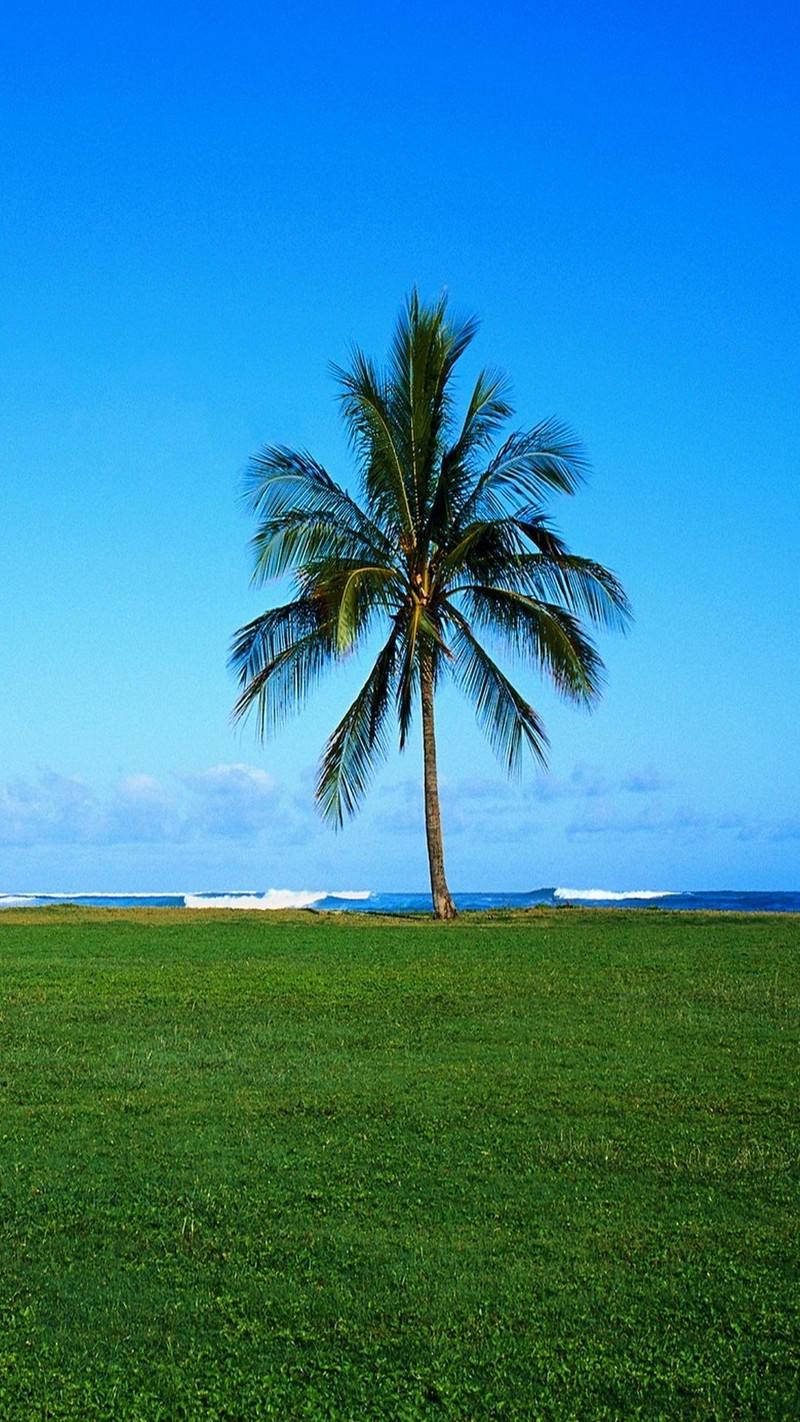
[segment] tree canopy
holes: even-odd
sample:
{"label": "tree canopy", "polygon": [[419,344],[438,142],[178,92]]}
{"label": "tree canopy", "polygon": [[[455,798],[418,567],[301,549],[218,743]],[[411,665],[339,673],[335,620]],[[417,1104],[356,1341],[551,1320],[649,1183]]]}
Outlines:
{"label": "tree canopy", "polygon": [[335,375],[355,468],[356,488],[351,494],[307,453],[270,445],[252,458],[246,477],[246,498],[258,524],[253,542],[255,582],[261,584],[291,573],[293,597],[238,630],[230,658],[241,685],[234,718],[255,713],[259,735],[267,736],[300,707],[324,674],[344,658],[381,640],[364,684],[325,744],[315,792],[323,817],[338,824],[356,811],[396,732],[401,750],[406,744],[416,711],[421,710],[427,841],[435,912],[447,918],[455,912],[445,879],[436,766],[434,696],[444,679],[451,677],[473,704],[479,724],[507,772],[517,773],[525,750],[544,765],[549,743],[540,716],[499,664],[504,655],[526,670],[543,673],[565,698],[591,705],[603,689],[603,665],[586,624],[624,630],[631,612],[618,578],[599,563],[572,553],[549,521],[546,505],[553,494],[574,495],[587,470],[583,451],[567,428],[554,419],[504,434],[513,414],[507,383],[498,372],[482,370],[460,415],[457,411],[455,368],[476,335],[477,321],[450,317],[446,297],[426,306],[414,291],[400,314],[386,367],[380,370],[359,348]]}

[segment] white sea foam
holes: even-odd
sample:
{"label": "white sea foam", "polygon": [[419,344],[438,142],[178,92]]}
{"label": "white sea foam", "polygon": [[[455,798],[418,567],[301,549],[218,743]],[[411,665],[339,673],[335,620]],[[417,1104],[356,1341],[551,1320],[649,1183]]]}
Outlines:
{"label": "white sea foam", "polygon": [[601,889],[578,889],[559,887],[554,890],[554,897],[558,899],[586,901],[598,901],[605,902],[643,899],[648,900],[673,896],[675,891],[662,891],[640,890],[620,892]]}
{"label": "white sea foam", "polygon": [[217,896],[186,894],[184,900],[186,908],[221,909],[273,910],[310,907],[323,900],[330,898],[345,900],[364,900],[370,898],[370,891],[294,891],[287,889],[270,889],[264,895],[254,893],[221,895]]}

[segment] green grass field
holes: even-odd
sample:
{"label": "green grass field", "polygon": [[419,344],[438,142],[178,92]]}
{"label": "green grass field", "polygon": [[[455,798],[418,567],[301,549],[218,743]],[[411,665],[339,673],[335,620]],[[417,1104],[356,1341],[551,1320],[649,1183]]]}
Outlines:
{"label": "green grass field", "polygon": [[798,1161],[800,917],[563,910],[467,917],[454,924],[303,914],[274,915],[53,909],[0,916],[0,1420],[329,1419],[592,1422],[596,1419],[776,1419],[798,1418]]}

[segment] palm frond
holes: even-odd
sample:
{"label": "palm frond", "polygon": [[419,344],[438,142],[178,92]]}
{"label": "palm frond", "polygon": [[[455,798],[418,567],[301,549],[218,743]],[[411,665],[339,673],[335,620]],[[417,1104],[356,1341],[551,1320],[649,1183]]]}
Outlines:
{"label": "palm frond", "polygon": [[253,580],[259,583],[280,575],[293,565],[318,556],[347,556],[385,560],[392,553],[385,536],[348,493],[333,481],[324,469],[307,454],[278,446],[266,448],[254,457],[245,473],[244,498],[260,516],[260,524],[252,545],[255,557]]}
{"label": "palm frond", "polygon": [[253,554],[252,582],[257,586],[279,577],[290,570],[339,561],[355,563],[387,555],[385,548],[376,547],[376,539],[370,529],[355,529],[340,521],[331,521],[328,516],[310,514],[303,510],[291,510],[275,518],[262,521],[251,543]]}
{"label": "palm frond", "polygon": [[394,630],[379,655],[363,687],[326,743],[317,780],[316,799],[324,818],[341,826],[345,817],[355,813],[373,777],[379,763],[387,754],[389,742],[387,720],[392,698],[396,653]]}
{"label": "palm frond", "polygon": [[[611,571],[598,563],[563,550],[556,552],[541,552],[523,557],[514,570],[517,585],[537,598],[557,602],[565,608],[579,615],[585,616],[596,625],[620,632],[627,631],[633,616],[630,603],[619,581]],[[520,525],[526,533],[528,527]]]}
{"label": "palm frond", "polygon": [[359,458],[361,475],[371,516],[383,530],[401,530],[407,542],[413,542],[414,522],[406,484],[406,475],[400,446],[402,431],[397,431],[390,406],[390,390],[386,381],[379,376],[372,362],[356,348],[352,354],[350,370],[334,366],[333,371],[341,388],[340,401],[352,447]]}
{"label": "palm frond", "polygon": [[512,413],[512,408],[507,398],[508,384],[501,375],[482,370],[477,379],[459,435],[455,442],[442,456],[439,475],[429,518],[431,531],[439,542],[451,525],[454,512],[461,504],[474,479],[471,461],[481,452],[491,447],[497,434]]}
{"label": "palm frond", "polygon": [[465,577],[474,580],[502,583],[506,577],[512,577],[517,560],[524,556],[526,544],[514,520],[506,517],[487,520],[475,520],[462,529],[454,529],[456,539],[436,558],[436,567],[444,586],[452,584],[454,579]]}
{"label": "palm frond", "polygon": [[412,610],[402,630],[402,658],[397,681],[396,702],[399,730],[399,744],[401,751],[405,748],[414,718],[414,712],[420,685],[420,669],[418,651],[419,630],[422,613],[421,607],[418,603]]}
{"label": "palm frond", "polygon": [[587,464],[582,448],[565,426],[556,420],[546,420],[527,432],[516,432],[509,437],[484,471],[479,475],[457,514],[460,522],[483,517],[496,517],[499,510],[509,511],[509,500],[518,505],[526,500],[539,508],[547,494],[554,491],[573,495],[585,476]]}
{"label": "palm frond", "polygon": [[451,641],[453,656],[453,674],[470,701],[474,704],[478,721],[492,749],[510,775],[518,774],[523,750],[526,746],[541,764],[545,765],[549,742],[542,722],[537,713],[513,685],[474,636],[466,619],[452,607],[447,611],[453,627]]}
{"label": "palm frond", "polygon": [[342,492],[324,468],[307,452],[277,445],[263,447],[251,459],[245,469],[242,484],[242,497],[246,507],[252,512],[262,517],[271,518],[289,508],[305,508],[318,513],[329,495]]}
{"label": "palm frond", "polygon": [[603,685],[603,664],[593,644],[583,630],[578,618],[561,606],[544,602],[515,591],[496,587],[475,586],[463,590],[461,594],[468,614],[478,627],[498,639],[518,658],[545,673],[562,696],[575,701],[591,704],[599,695]]}
{"label": "palm frond", "polygon": [[239,721],[255,711],[257,718],[257,732],[261,739],[278,729],[292,712],[300,709],[308,695],[336,658],[335,621],[319,599],[302,598],[269,611],[244,626],[235,635],[229,659],[230,668],[237,674],[242,689],[233,709],[233,721]]}
{"label": "palm frond", "polygon": [[422,304],[415,290],[398,320],[390,354],[387,389],[389,405],[404,473],[408,500],[419,535],[417,542],[423,543],[443,456],[453,419],[452,375],[455,364],[474,337],[478,325],[473,319],[455,320],[447,317],[447,295],[430,305]]}
{"label": "palm frond", "polygon": [[396,699],[400,732],[400,749],[404,749],[413,720],[415,704],[421,685],[421,669],[423,660],[427,659],[432,671],[434,687],[438,684],[444,666],[452,660],[452,654],[445,640],[438,604],[428,607],[416,602],[401,609],[397,619],[399,658]]}
{"label": "palm frond", "polygon": [[459,436],[446,457],[446,464],[461,464],[467,458],[492,447],[500,430],[514,412],[509,400],[510,386],[503,373],[484,370],[480,372],[471,396]]}
{"label": "palm frond", "polygon": [[342,653],[351,648],[371,615],[379,609],[388,610],[395,609],[402,591],[397,572],[393,567],[369,566],[357,565],[348,570],[344,565],[340,571],[346,575],[338,599],[337,635],[337,650]]}
{"label": "palm frond", "polygon": [[[453,591],[453,579],[470,576],[472,581],[493,585],[502,590],[525,593],[540,601],[557,603],[600,626],[625,632],[632,617],[630,605],[621,584],[614,574],[597,562],[570,553],[562,540],[542,517],[531,519],[506,517],[469,525],[456,545],[441,558],[443,579]],[[530,542],[537,548],[536,554],[529,551]]]}
{"label": "palm frond", "polygon": [[439,343],[439,363],[448,381],[456,364],[477,335],[479,323],[475,316],[458,316],[448,313],[448,297],[446,291],[434,302],[426,304],[420,301],[418,290],[414,288],[396,323],[390,354],[390,376],[394,384],[402,387],[407,381],[410,361],[417,345],[417,354],[435,342]]}

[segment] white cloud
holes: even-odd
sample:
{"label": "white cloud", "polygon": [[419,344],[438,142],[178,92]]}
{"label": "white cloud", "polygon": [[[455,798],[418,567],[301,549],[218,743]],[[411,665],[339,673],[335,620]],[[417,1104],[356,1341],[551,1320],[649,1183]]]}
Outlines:
{"label": "white cloud", "polygon": [[576,765],[567,780],[552,774],[541,774],[524,784],[523,793],[525,797],[545,804],[561,800],[598,800],[605,799],[621,791],[639,794],[654,794],[672,787],[673,782],[654,766],[650,765],[630,771],[618,777],[610,777],[599,767],[583,762]]}
{"label": "white cloud", "polygon": [[573,770],[570,782],[573,791],[578,795],[589,798],[596,798],[604,796],[613,788],[612,784],[602,772],[596,767],[585,764],[579,764]]}
{"label": "white cloud", "polygon": [[266,831],[273,825],[280,796],[277,782],[266,772],[259,768],[240,763],[216,766],[200,772],[181,777],[191,796],[189,817],[192,828],[202,834],[232,838],[243,838]]}
{"label": "white cloud", "polygon": [[96,800],[86,781],[78,776],[65,776],[49,771],[33,784],[18,780],[0,784],[0,843],[8,845],[28,845],[40,842],[90,842],[95,835],[99,812]]}
{"label": "white cloud", "polygon": [[253,839],[280,826],[282,833],[297,839],[298,826],[281,809],[281,791],[276,781],[262,769],[242,764],[218,766],[176,778],[168,784],[147,773],[123,776],[102,796],[83,777],[47,772],[34,781],[15,780],[0,784],[0,845],[172,843],[216,838]]}
{"label": "white cloud", "polygon": [[[282,784],[263,768],[236,762],[163,778],[144,773],[125,775],[103,791],[95,788],[82,776],[48,772],[34,779],[0,781],[0,846],[29,848],[52,845],[95,846],[218,846],[222,843],[279,853],[287,846],[308,845],[324,830],[310,794]],[[471,775],[442,781],[441,798],[445,839],[459,842],[464,854],[480,845],[516,845],[541,834],[562,835],[574,843],[603,837],[657,837],[684,845],[720,834],[727,839],[789,841],[800,839],[800,821],[795,816],[770,823],[733,811],[723,814],[673,802],[655,792],[664,780],[652,766],[609,782],[590,768],[579,765],[570,780],[536,780],[520,786],[501,777]],[[364,831],[372,844],[418,844],[424,825],[422,780],[409,777],[379,786],[365,804]]]}
{"label": "white cloud", "polygon": [[657,803],[647,806],[635,815],[620,813],[610,804],[597,805],[588,813],[574,817],[564,830],[571,839],[600,834],[615,835],[631,835],[661,833],[675,839],[688,840],[699,834],[722,832],[734,833],[739,840],[750,840],[760,836],[761,831],[757,825],[738,816],[715,817],[692,806],[683,806],[667,810]]}
{"label": "white cloud", "polygon": [[524,785],[523,792],[524,797],[543,804],[551,803],[564,798],[569,793],[564,785],[555,775],[537,775],[533,780],[529,781]]}
{"label": "white cloud", "polygon": [[176,795],[167,790],[156,778],[145,774],[124,776],[117,784],[105,811],[103,826],[100,834],[105,842],[136,843],[163,841],[172,842],[185,837],[185,819]]}
{"label": "white cloud", "polygon": [[639,770],[635,770],[623,777],[620,783],[620,788],[625,791],[640,794],[654,793],[670,788],[672,782],[666,777],[653,765],[649,765]]}

